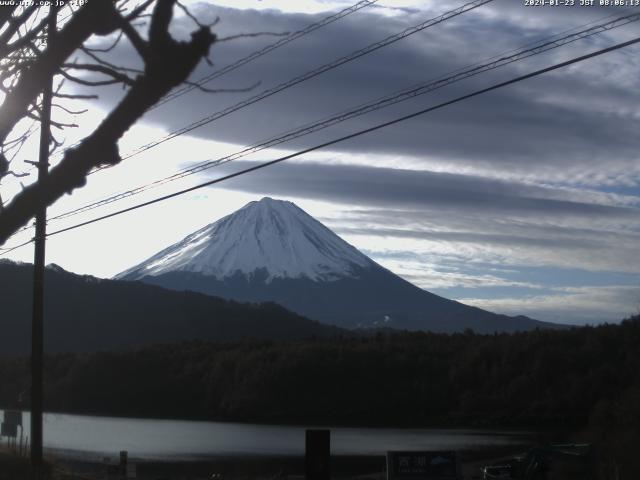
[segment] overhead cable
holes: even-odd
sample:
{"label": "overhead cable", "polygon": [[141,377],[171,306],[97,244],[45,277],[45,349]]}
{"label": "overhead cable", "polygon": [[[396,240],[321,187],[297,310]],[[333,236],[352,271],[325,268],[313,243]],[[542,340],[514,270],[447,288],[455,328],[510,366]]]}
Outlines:
{"label": "overhead cable", "polygon": [[493,57],[488,63],[478,64],[465,70],[457,70],[454,74],[413,86],[312,123],[297,128],[288,132],[253,145],[231,154],[214,160],[209,160],[187,168],[169,176],[141,186],[125,191],[54,216],[49,220],[56,220],[70,217],[132,196],[160,186],[238,159],[248,155],[324,129],[347,120],[367,114],[433,91],[448,85],[521,60],[630,23],[640,20],[640,13],[629,15],[559,38],[543,42],[529,48],[517,50],[512,55]]}
{"label": "overhead cable", "polygon": [[183,195],[199,189],[220,183],[303,155],[321,149],[394,125],[431,112],[472,98],[534,77],[608,53],[639,43],[640,36],[631,40],[553,65],[473,92],[439,104],[376,125],[294,153],[215,179],[166,195],[105,215],[48,233],[47,236],[52,236],[73,230],[110,218]]}

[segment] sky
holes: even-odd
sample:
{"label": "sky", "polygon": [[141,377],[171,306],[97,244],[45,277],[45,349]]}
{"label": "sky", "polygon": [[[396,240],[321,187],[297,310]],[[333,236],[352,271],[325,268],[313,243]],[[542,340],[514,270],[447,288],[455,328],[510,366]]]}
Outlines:
{"label": "sky", "polygon": [[[377,262],[415,284],[437,294],[500,313],[573,324],[616,322],[640,309],[640,46],[635,45],[472,98],[395,125],[178,198],[49,238],[47,260],[75,272],[110,278],[196,230],[263,196],[291,200]],[[417,84],[438,79],[556,35],[565,35],[639,11],[640,7],[556,6],[530,7],[513,0],[496,0],[433,26],[128,159],[116,167],[91,175],[86,186],[52,205],[50,216],[164,177],[203,161],[217,159],[275,136]],[[465,2],[381,0],[212,81],[207,87],[226,90],[254,87],[251,91],[190,92],[149,112],[119,143],[122,154],[297,76],[459,6]],[[634,38],[640,31],[638,21],[461,81],[379,111],[373,112],[69,219],[50,222],[52,231],[328,141],[560,62]],[[240,33],[292,33],[353,4],[346,0],[229,0],[218,2],[185,2],[201,23],[221,19],[214,29],[221,39]],[[211,51],[212,66],[202,62],[191,78],[198,79],[283,38],[263,35],[218,42]],[[91,131],[123,94],[122,87],[100,90],[100,99],[81,106],[89,111],[76,117],[80,128],[65,132],[67,145]],[[184,39],[197,27],[178,11],[171,32]],[[133,67],[139,64],[133,49],[123,42],[111,58]],[[32,252],[29,247],[14,251],[8,258],[31,262]],[[29,238],[26,231],[7,242],[7,247]],[[4,198],[20,187],[2,184]],[[92,39],[94,45],[102,45],[110,39]]]}

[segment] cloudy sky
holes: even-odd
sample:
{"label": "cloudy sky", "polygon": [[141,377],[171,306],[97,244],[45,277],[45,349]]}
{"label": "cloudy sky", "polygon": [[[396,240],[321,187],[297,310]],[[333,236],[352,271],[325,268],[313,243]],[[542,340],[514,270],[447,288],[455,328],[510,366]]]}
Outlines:
{"label": "cloudy sky", "polygon": [[[195,230],[264,195],[293,201],[384,266],[428,291],[494,311],[566,323],[614,322],[639,311],[640,296],[640,46],[633,46],[470,99],[373,133],[166,202],[49,239],[48,260],[73,271],[109,278]],[[520,49],[640,11],[621,7],[527,7],[524,1],[496,0],[401,40],[125,160],[121,166],[92,175],[86,187],[52,206],[50,216],[152,181],[203,161],[217,159],[252,145],[417,84],[429,82]],[[206,84],[213,89],[237,89],[261,83],[250,92],[203,93],[195,90],[153,110],[120,142],[123,154],[239,102],[465,3],[422,0],[381,0]],[[54,230],[309,147],[516,77],[639,36],[639,20],[359,117],[72,218],[50,223]],[[221,18],[216,30],[220,37],[252,32],[294,32],[353,4],[346,0],[228,0],[220,2],[187,2],[201,23]],[[203,63],[192,76],[197,80],[283,37],[260,36],[220,42],[212,50],[213,67]],[[68,134],[68,144],[91,130],[123,93],[120,88],[105,90],[78,121],[82,127]],[[173,22],[173,35],[185,37],[195,28],[191,20],[179,15]],[[113,55],[124,64],[136,66],[135,53],[124,43]],[[29,261],[33,253],[27,248],[16,251],[10,258]],[[7,246],[28,237],[16,235]]]}

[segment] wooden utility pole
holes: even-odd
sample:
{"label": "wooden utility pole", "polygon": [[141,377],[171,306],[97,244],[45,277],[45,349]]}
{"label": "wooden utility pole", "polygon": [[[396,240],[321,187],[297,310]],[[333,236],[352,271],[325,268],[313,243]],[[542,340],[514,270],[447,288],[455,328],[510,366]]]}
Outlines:
{"label": "wooden utility pole", "polygon": [[[42,479],[43,455],[43,331],[45,250],[46,234],[46,204],[43,200],[35,218],[34,276],[33,289],[32,336],[31,369],[31,420],[30,424],[31,438],[31,463],[34,480]],[[53,73],[43,91],[41,113],[41,126],[38,165],[38,182],[43,181],[48,174],[49,149],[51,142],[51,113],[53,78]],[[47,49],[50,49],[55,36],[57,19],[57,9],[55,2],[51,2],[48,21],[47,42]]]}

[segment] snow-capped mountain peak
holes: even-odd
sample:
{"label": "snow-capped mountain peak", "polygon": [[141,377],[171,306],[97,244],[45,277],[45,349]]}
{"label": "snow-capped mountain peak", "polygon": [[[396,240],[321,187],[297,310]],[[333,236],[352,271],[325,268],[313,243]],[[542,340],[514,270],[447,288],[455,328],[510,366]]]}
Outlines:
{"label": "snow-capped mountain peak", "polygon": [[147,276],[156,276],[171,272],[195,272],[223,279],[240,273],[247,276],[260,272],[266,272],[268,282],[275,278],[308,278],[315,281],[327,281],[353,276],[358,268],[374,266],[374,262],[291,202],[266,197],[258,201],[251,202],[239,210],[193,233],[177,243],[163,250],[142,263],[120,274],[116,278],[138,279]]}
{"label": "snow-capped mountain peak", "polygon": [[348,328],[375,328],[379,327],[450,332],[472,328],[477,332],[514,331],[549,326],[527,318],[515,319],[485,311],[443,298],[415,286],[374,262],[291,202],[263,198],[197,231],[138,265],[120,274],[117,278],[125,280],[137,280],[175,290],[188,290],[241,302],[273,302],[307,318]]}

